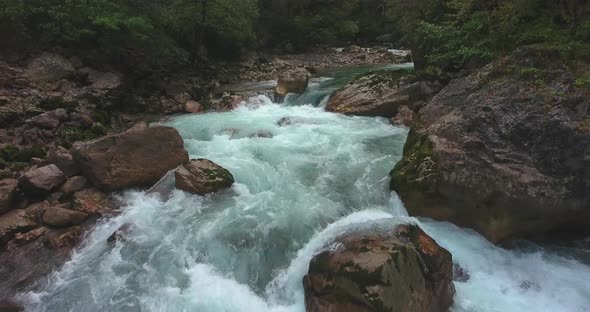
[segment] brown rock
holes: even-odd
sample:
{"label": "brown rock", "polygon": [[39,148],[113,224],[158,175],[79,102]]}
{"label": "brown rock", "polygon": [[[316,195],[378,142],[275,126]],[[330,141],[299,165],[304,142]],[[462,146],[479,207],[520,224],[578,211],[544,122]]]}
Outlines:
{"label": "brown rock", "polygon": [[331,96],[326,107],[327,111],[340,113],[349,115],[368,116],[378,116],[391,118],[396,116],[401,106],[409,105],[410,97],[400,86],[399,82],[402,76],[408,72],[404,71],[390,71],[386,72],[375,73],[359,77],[335,92]]}
{"label": "brown rock", "polygon": [[81,236],[84,230],[79,226],[74,226],[61,230],[57,233],[53,233],[52,237],[48,238],[44,245],[52,249],[57,249],[70,248],[75,247],[78,243]]}
{"label": "brown rock", "polygon": [[46,209],[42,216],[42,221],[47,225],[54,227],[67,227],[80,224],[88,218],[87,214],[78,211],[56,207],[51,207]]}
{"label": "brown rock", "polygon": [[97,189],[93,188],[89,188],[75,193],[73,199],[72,209],[91,215],[96,215],[101,216],[112,211],[114,207],[113,203],[109,199],[106,194]]}
{"label": "brown rock", "polygon": [[452,281],[452,256],[448,251],[441,247],[418,227],[414,225],[400,225],[393,227],[389,224],[380,224],[368,223],[365,227],[337,238],[335,242],[336,247],[315,256],[310,263],[309,272],[304,278],[306,310],[310,312],[377,312],[412,311],[420,312],[448,311],[453,301],[454,289]]}
{"label": "brown rock", "polygon": [[20,312],[24,311],[24,307],[14,302],[6,300],[1,300],[0,303],[0,312]]}
{"label": "brown rock", "polygon": [[25,210],[13,210],[5,214],[0,215],[0,247],[7,243],[9,241],[18,233],[22,233],[27,232],[39,226],[25,217]]}
{"label": "brown rock", "polygon": [[77,145],[74,149],[74,157],[86,177],[96,186],[107,191],[121,190],[125,188],[151,186],[170,170],[175,168],[184,163],[188,162],[188,154],[183,146],[183,140],[174,128],[158,126],[141,130],[131,131],[116,135],[109,136],[83,144]]}
{"label": "brown rock", "polygon": [[408,106],[404,105],[399,110],[399,111],[395,117],[390,120],[390,121],[393,125],[411,127],[414,121],[415,115],[416,115]]}
{"label": "brown rock", "polygon": [[13,209],[13,206],[15,198],[16,190],[17,192],[18,181],[14,179],[5,179],[0,181],[0,214],[5,213]]}
{"label": "brown rock", "polygon": [[66,196],[82,190],[88,187],[88,181],[85,177],[81,176],[75,176],[69,179],[62,185],[61,190]]}
{"label": "brown rock", "polygon": [[55,165],[68,177],[74,176],[80,172],[80,170],[69,151],[62,147],[58,147],[48,152],[48,162]]}
{"label": "brown rock", "polygon": [[39,228],[23,233],[17,233],[13,239],[8,243],[8,249],[12,249],[20,247],[30,243],[36,240],[44,235],[49,230],[45,227],[39,227]]}
{"label": "brown rock", "polygon": [[19,178],[19,188],[27,194],[34,197],[46,195],[63,184],[66,178],[63,172],[56,166],[54,164],[35,169],[29,171]]}
{"label": "brown rock", "polygon": [[234,179],[230,172],[224,168],[206,159],[196,159],[198,160],[193,160],[188,164],[177,169],[175,173],[176,183],[176,187],[179,189],[190,193],[202,195],[215,192],[225,188],[229,188],[234,183]]}
{"label": "brown rock", "polygon": [[203,108],[201,104],[195,101],[190,100],[186,102],[184,108],[185,106],[185,111],[189,113],[199,113],[203,111]]}
{"label": "brown rock", "polygon": [[92,127],[94,123],[92,119],[89,115],[80,113],[73,112],[71,113],[70,113],[69,117],[71,121],[79,124],[81,128],[85,128],[84,129]]}
{"label": "brown rock", "polygon": [[46,112],[32,118],[31,121],[34,126],[45,129],[52,130],[56,129],[60,124],[62,122],[66,120],[68,116],[65,109],[60,108],[58,109]]}
{"label": "brown rock", "polygon": [[289,70],[283,73],[278,77],[278,81],[277,86],[275,89],[275,102],[281,103],[288,93],[300,94],[304,93],[307,88],[311,74],[304,68],[297,68],[295,69]]}

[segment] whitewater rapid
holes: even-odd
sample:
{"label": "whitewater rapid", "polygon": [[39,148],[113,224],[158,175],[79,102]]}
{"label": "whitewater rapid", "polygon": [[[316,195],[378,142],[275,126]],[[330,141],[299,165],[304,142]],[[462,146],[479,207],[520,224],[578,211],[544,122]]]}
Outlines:
{"label": "whitewater rapid", "polygon": [[[457,290],[453,311],[493,312],[498,311],[590,311],[590,268],[576,260],[540,249],[508,251],[493,245],[474,232],[443,223],[410,218],[397,195],[388,191],[389,171],[401,157],[408,129],[391,126],[387,119],[344,116],[325,112],[322,107],[330,80],[318,80],[306,96],[311,105],[301,104],[302,98],[288,98],[285,105],[276,105],[263,95],[253,99],[248,104],[232,112],[182,116],[165,123],[179,130],[191,158],[208,158],[231,171],[237,181],[230,191],[203,197],[175,190],[166,197],[132,190],[120,195],[126,205],[122,214],[97,225],[66,265],[53,275],[40,291],[24,293],[20,296],[30,311],[92,311],[305,312],[302,279],[314,254],[328,247],[335,237],[364,222],[389,220],[392,224],[412,222],[418,224],[440,244],[451,251],[454,259],[469,275],[469,281],[455,283]],[[113,231],[128,221],[135,226],[128,239],[111,248],[106,241]]]}

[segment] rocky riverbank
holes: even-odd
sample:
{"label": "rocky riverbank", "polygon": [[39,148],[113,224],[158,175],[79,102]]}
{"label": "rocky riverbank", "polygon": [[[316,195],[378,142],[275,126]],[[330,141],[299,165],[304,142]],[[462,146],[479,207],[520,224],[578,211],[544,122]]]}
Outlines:
{"label": "rocky riverbank", "polygon": [[573,65],[556,49],[539,46],[531,46],[518,49],[512,54],[468,75],[447,82],[423,78],[413,73],[395,72],[378,72],[360,77],[334,93],[327,105],[327,110],[352,115],[388,117],[395,124],[403,124],[412,128],[404,149],[404,157],[392,172],[391,188],[399,193],[411,215],[428,217],[475,229],[491,241],[496,242],[557,231],[587,234],[590,220],[590,174],[590,145],[588,87],[577,77],[586,75],[588,66],[582,63]]}
{"label": "rocky riverbank", "polygon": [[[229,172],[206,160],[189,161],[177,132],[171,128],[161,127],[148,128],[146,124],[171,114],[232,110],[244,102],[244,97],[236,94],[214,92],[222,82],[269,79],[279,79],[290,71],[308,71],[304,68],[341,66],[341,59],[349,60],[347,64],[388,62],[401,59],[384,50],[365,50],[354,47],[345,51],[331,51],[311,57],[290,55],[287,60],[276,58],[269,62],[259,57],[238,65],[212,65],[209,70],[222,66],[212,79],[205,81],[203,77],[165,77],[151,93],[137,92],[133,89],[137,84],[121,73],[107,69],[98,70],[87,66],[82,59],[48,52],[17,63],[0,63],[0,212],[0,273],[3,277],[0,287],[1,299],[7,299],[17,291],[25,289],[67,261],[71,252],[98,219],[115,215],[119,206],[110,192],[136,187],[150,187],[170,170],[186,163],[175,172],[181,188],[191,193],[204,194],[232,185],[233,178]],[[220,176],[208,177],[212,169],[220,171]],[[240,75],[230,75],[237,67]]]}

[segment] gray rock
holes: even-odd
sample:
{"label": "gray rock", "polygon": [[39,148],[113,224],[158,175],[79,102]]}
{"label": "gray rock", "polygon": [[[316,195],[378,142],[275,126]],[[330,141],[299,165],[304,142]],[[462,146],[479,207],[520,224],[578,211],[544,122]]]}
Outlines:
{"label": "gray rock", "polygon": [[35,197],[47,195],[64,183],[66,178],[63,172],[56,166],[52,164],[29,171],[19,178],[19,187],[28,195]]}
{"label": "gray rock", "polygon": [[33,125],[43,129],[54,130],[59,126],[62,121],[66,120],[68,116],[66,110],[61,108],[55,110],[49,111],[34,117],[31,120]]}
{"label": "gray rock", "polygon": [[38,82],[47,83],[57,82],[58,81],[74,74],[75,69],[69,61],[60,55],[49,53],[45,53],[30,62],[25,70],[25,74],[30,80]]}

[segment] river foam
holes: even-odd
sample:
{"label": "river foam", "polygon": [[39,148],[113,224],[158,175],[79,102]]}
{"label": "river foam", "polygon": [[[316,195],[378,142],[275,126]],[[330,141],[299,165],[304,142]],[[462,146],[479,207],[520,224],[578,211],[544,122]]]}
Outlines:
{"label": "river foam", "polygon": [[[219,194],[202,197],[175,190],[165,197],[132,190],[120,196],[127,205],[122,214],[97,226],[67,264],[38,291],[20,295],[30,311],[95,311],[304,312],[302,278],[312,257],[324,248],[328,248],[335,237],[364,222],[417,223],[439,243],[452,252],[455,261],[469,273],[469,280],[455,283],[457,290],[453,310],[461,312],[562,311],[590,311],[590,268],[573,259],[540,249],[508,251],[493,245],[474,232],[445,223],[410,218],[397,195],[388,193],[389,171],[400,158],[408,129],[392,127],[386,119],[335,115],[313,105],[301,105],[290,98],[284,106],[274,105],[267,97],[256,97],[248,105],[231,112],[178,117],[166,123],[178,129],[192,158],[208,158],[231,170],[237,182],[232,189]],[[112,248],[105,241],[113,231],[126,222],[136,224],[129,238]],[[325,99],[326,93],[317,92],[316,105]],[[334,82],[326,79],[313,88]]]}

